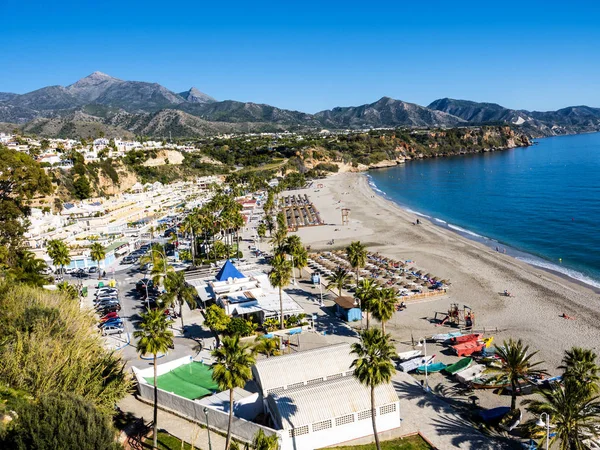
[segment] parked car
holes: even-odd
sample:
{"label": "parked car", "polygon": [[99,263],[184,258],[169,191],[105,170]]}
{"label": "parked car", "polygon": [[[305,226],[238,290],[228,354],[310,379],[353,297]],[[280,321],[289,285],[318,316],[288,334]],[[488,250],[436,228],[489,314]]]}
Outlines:
{"label": "parked car", "polygon": [[121,260],[121,264],[130,264],[134,261],[134,257],[131,255],[127,255]]}
{"label": "parked car", "polygon": [[113,304],[115,305],[110,305],[102,307],[97,310],[100,315],[104,315],[109,313],[112,312],[117,312],[121,310],[121,305],[119,304]]}
{"label": "parked car", "polygon": [[136,290],[141,293],[145,294],[146,290],[146,284],[149,291],[154,289],[154,285],[153,280],[147,278],[143,278],[136,283]]}
{"label": "parked car", "polygon": [[110,335],[117,334],[121,335],[124,331],[124,327],[111,326],[107,326],[102,329],[102,335],[105,336]]}
{"label": "parked car", "polygon": [[95,295],[96,297],[101,296],[105,296],[108,294],[118,294],[118,289],[116,288],[107,287],[105,288],[101,288],[97,290],[96,289]]}
{"label": "parked car", "polygon": [[114,326],[124,326],[124,323],[122,319],[120,318],[112,318],[99,325],[99,327]]}
{"label": "parked car", "polygon": [[104,315],[99,320],[104,322],[110,319],[114,318],[118,318],[120,317],[118,313],[119,312],[113,311],[115,312],[110,312]]}
{"label": "parked car", "polygon": [[117,294],[109,294],[109,295],[97,297],[94,299],[94,303],[97,304],[102,302],[113,301],[119,301]]}
{"label": "parked car", "polygon": [[97,303],[95,307],[97,311],[98,310],[104,309],[104,308],[113,306],[118,305],[120,306],[120,302],[116,299],[109,299],[111,300],[107,300]]}
{"label": "parked car", "polygon": [[88,273],[97,273],[99,270],[100,269],[96,266],[93,266],[88,269]]}

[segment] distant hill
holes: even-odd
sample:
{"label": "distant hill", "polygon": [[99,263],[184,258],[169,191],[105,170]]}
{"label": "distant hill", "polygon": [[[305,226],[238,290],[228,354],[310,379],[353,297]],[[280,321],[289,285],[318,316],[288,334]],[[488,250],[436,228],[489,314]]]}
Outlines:
{"label": "distant hill", "polygon": [[388,97],[384,97],[374,103],[353,107],[340,107],[320,112],[314,115],[324,126],[334,128],[390,127],[451,127],[466,123],[464,120],[446,113],[429,109],[418,105],[397,100]]}
{"label": "distant hill", "polygon": [[184,92],[176,93],[157,83],[122,80],[100,72],[95,72],[67,86],[49,86],[24,94],[0,93],[0,122],[19,124],[29,132],[47,136],[80,136],[89,137],[92,131],[118,136],[141,134],[156,137],[189,137],[227,132],[320,129],[325,128],[334,130],[345,129],[394,128],[443,128],[489,124],[508,124],[519,127],[531,137],[600,131],[600,109],[584,106],[574,106],[555,111],[541,112],[509,109],[497,104],[445,98],[434,101],[426,107],[386,97],[373,103],[348,107],[338,107],[313,114],[279,108],[270,105],[230,100],[218,101],[194,87]]}

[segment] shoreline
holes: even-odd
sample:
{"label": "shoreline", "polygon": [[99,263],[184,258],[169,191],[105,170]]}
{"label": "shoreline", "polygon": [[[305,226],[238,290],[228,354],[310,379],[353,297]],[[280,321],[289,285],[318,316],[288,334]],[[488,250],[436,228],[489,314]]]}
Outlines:
{"label": "shoreline", "polygon": [[389,198],[386,193],[380,190],[367,172],[362,173],[368,180],[369,186],[375,194],[387,201],[391,202],[406,212],[424,218],[434,225],[462,237],[481,244],[495,251],[494,247],[500,246],[507,250],[504,254],[524,263],[531,267],[539,269],[592,290],[595,293],[600,295],[600,281],[584,274],[573,268],[566,267],[565,270],[571,271],[583,278],[591,280],[589,282],[558,270],[559,266],[542,257],[520,249],[510,244],[505,243],[484,235],[482,235],[463,227],[429,215],[424,212],[412,209],[408,206]]}
{"label": "shoreline", "polygon": [[[573,346],[594,347],[596,342],[600,342],[600,305],[597,294],[591,287],[568,277],[535,267],[506,254],[498,253],[484,244],[467,238],[452,230],[424,221],[418,226],[412,224],[416,216],[389,200],[377,194],[368,183],[368,176],[364,173],[341,173],[320,181],[324,186],[319,189],[312,188],[295,191],[308,194],[326,223],[322,226],[301,228],[298,232],[304,243],[316,249],[327,250],[346,247],[351,241],[360,240],[371,250],[395,258],[414,260],[419,268],[451,281],[452,285],[447,295],[428,302],[413,304],[404,312],[396,314],[386,327],[397,342],[410,342],[411,337],[431,336],[446,329],[434,326],[430,321],[435,312],[446,312],[451,302],[472,307],[477,315],[476,328],[494,328],[506,330],[495,334],[497,340],[520,338],[537,350],[551,372],[559,365],[565,350]],[[341,226],[341,207],[350,208],[350,224]],[[563,312],[577,319],[570,322],[561,317]],[[506,289],[515,296],[506,298],[500,294]],[[326,245],[331,239],[335,239],[335,245]]]}

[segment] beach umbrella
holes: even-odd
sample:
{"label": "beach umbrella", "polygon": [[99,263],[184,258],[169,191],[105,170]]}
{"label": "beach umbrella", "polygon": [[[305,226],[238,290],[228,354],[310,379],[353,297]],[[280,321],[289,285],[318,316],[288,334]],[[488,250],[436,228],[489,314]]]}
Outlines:
{"label": "beach umbrella", "polygon": [[425,277],[429,279],[430,278],[433,276],[429,273],[427,273],[426,272]]}

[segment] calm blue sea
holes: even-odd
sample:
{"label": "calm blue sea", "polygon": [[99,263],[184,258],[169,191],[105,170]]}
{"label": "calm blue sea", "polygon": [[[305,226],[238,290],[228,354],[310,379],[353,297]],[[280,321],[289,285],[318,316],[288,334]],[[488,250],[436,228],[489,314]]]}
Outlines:
{"label": "calm blue sea", "polygon": [[370,183],[383,195],[415,213],[420,213],[437,224],[483,242],[493,247],[508,248],[507,252],[531,264],[554,270],[600,288],[600,133],[539,139],[537,145],[525,148],[465,156],[412,161],[402,166],[369,172]]}

